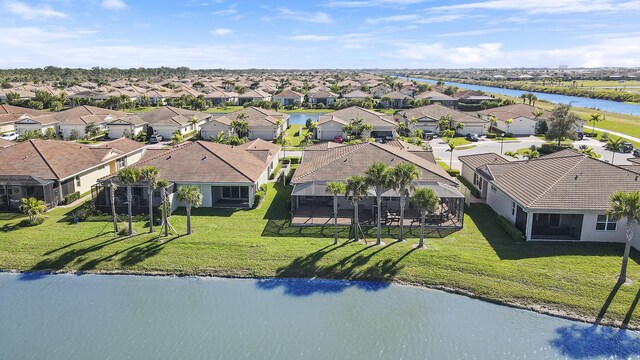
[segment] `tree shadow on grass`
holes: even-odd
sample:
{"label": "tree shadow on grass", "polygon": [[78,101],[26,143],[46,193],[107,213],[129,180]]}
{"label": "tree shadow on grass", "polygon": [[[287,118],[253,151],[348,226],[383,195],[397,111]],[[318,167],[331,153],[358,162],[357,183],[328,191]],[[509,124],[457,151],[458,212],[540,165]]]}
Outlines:
{"label": "tree shadow on grass", "polygon": [[[338,293],[352,287],[367,291],[378,291],[388,287],[390,282],[404,266],[400,265],[401,261],[417,249],[413,248],[395,260],[387,258],[372,263],[373,257],[397,243],[389,244],[369,253],[364,253],[378,246],[374,245],[365,246],[332,264],[320,265],[319,261],[329,253],[350,243],[342,243],[344,244],[327,246],[310,254],[296,258],[288,265],[277,270],[275,279],[267,279],[257,280],[256,287],[263,290],[271,290],[283,287],[285,295],[296,296],[306,296],[317,294]],[[313,278],[317,277],[327,279],[332,278],[337,280],[294,279],[303,277]]]}
{"label": "tree shadow on grass", "polygon": [[627,331],[627,330],[601,326],[578,324],[560,327],[556,329],[556,338],[550,341],[551,346],[560,351],[564,355],[576,359],[588,359],[597,357],[608,358],[628,358],[640,355],[640,336],[636,333]]}
{"label": "tree shadow on grass", "polygon": [[[564,256],[570,255],[593,256],[618,256],[622,258],[624,248],[624,244],[614,243],[579,242],[551,241],[516,241],[512,239],[497,225],[496,218],[496,213],[488,206],[484,204],[473,204],[473,206],[466,208],[465,212],[475,224],[482,235],[488,242],[501,260],[514,260],[543,257]],[[632,250],[630,258],[640,264],[640,252]]]}

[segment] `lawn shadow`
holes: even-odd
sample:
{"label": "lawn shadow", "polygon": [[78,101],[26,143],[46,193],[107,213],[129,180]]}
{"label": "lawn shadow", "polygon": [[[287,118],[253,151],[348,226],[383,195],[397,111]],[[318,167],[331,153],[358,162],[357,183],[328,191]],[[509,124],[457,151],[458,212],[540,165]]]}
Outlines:
{"label": "lawn shadow", "polygon": [[[510,238],[496,223],[496,213],[488,206],[484,204],[472,204],[474,205],[466,208],[465,213],[471,218],[484,238],[485,238],[501,260],[515,260],[533,258],[574,255],[587,256],[618,256],[622,259],[624,244],[615,243],[549,241],[516,241]],[[640,264],[640,253],[633,248],[630,258]]]}
{"label": "lawn shadow", "polygon": [[602,321],[609,307],[616,295],[620,288],[622,284],[618,282],[614,285],[614,286],[611,291],[600,310],[598,314],[594,323],[595,325],[599,325]]}
{"label": "lawn shadow", "polygon": [[[399,263],[417,249],[412,248],[397,259],[386,258],[372,263],[374,256],[398,243],[396,242],[382,246],[371,245],[363,246],[356,251],[340,259],[334,263],[323,265],[319,264],[320,260],[329,253],[353,243],[349,242],[338,245],[330,245],[309,254],[296,258],[290,264],[276,270],[276,279],[267,279],[257,280],[256,287],[263,290],[271,290],[283,287],[285,295],[296,296],[306,296],[317,294],[338,293],[352,287],[367,291],[377,291],[387,288],[392,280],[403,267]],[[297,279],[302,277],[311,278],[334,279],[339,280]]]}
{"label": "lawn shadow", "polygon": [[640,288],[631,304],[629,309],[624,318],[621,325],[622,328],[625,329],[627,328],[633,316],[633,314],[640,300]]}
{"label": "lawn shadow", "polygon": [[268,209],[265,211],[264,219],[269,220],[286,220],[290,219],[290,206],[291,194],[293,187],[284,185],[280,182],[274,183],[273,190],[269,191],[276,191],[275,197],[271,202]]}
{"label": "lawn shadow", "polygon": [[628,358],[640,355],[640,336],[636,333],[625,330],[602,326],[578,324],[564,326],[556,329],[556,338],[550,341],[550,345],[561,352],[564,355],[576,359],[588,359],[597,357],[608,358]]}

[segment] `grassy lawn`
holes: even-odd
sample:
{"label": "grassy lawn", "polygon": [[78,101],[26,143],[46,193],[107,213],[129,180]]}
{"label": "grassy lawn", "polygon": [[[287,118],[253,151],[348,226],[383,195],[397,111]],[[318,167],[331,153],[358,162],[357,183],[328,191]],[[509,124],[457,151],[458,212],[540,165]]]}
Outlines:
{"label": "grassy lawn", "polygon": [[463,146],[459,146],[455,149],[458,150],[466,150],[471,149],[477,147],[477,145],[461,145]]}
{"label": "grassy lawn", "polygon": [[[640,143],[632,141],[626,138],[623,138],[624,140],[633,144],[635,148],[636,148],[640,147]],[[595,131],[595,132],[598,136],[599,141],[603,132],[601,131]],[[615,140],[621,137],[613,135],[610,134],[609,137],[610,138],[614,140]],[[593,130],[590,129],[586,130],[588,133],[592,133],[592,131]]]}
{"label": "grassy lawn", "polygon": [[[306,129],[302,125],[296,124],[292,124],[288,130],[287,131],[287,137],[289,140],[289,146],[286,148],[293,147],[300,147],[300,143],[304,138],[304,134],[306,133]],[[296,133],[301,129],[303,130],[296,136]]]}
{"label": "grassy lawn", "polygon": [[472,145],[473,143],[465,139],[465,137],[455,137],[453,138],[449,138],[447,142],[452,143],[457,147],[459,146],[468,145]]}
{"label": "grassy lawn", "polygon": [[[160,243],[154,235],[147,234],[143,221],[133,224],[138,234],[131,237],[114,238],[108,219],[70,224],[66,215],[71,209],[58,209],[50,212],[44,224],[28,228],[16,227],[23,217],[5,213],[0,215],[0,262],[2,269],[65,271],[122,272],[151,272],[192,275],[199,274],[226,276],[269,277],[308,277],[387,280],[459,290],[491,300],[519,304],[523,306],[582,315],[593,321],[601,312],[606,320],[628,320],[633,325],[639,325],[640,310],[634,309],[640,292],[640,255],[634,251],[629,266],[629,277],[634,284],[614,288],[623,249],[622,244],[519,242],[509,238],[496,226],[494,213],[484,205],[476,204],[466,210],[464,229],[459,231],[429,231],[428,250],[414,250],[412,246],[417,242],[417,227],[408,231],[408,243],[393,242],[398,230],[384,229],[384,237],[388,245],[380,247],[345,241],[348,228],[340,228],[341,244],[332,246],[332,227],[290,227],[288,216],[290,188],[271,184],[263,204],[256,210],[194,209],[192,236],[171,236]],[[180,234],[185,232],[185,212],[180,208],[170,221]],[[374,240],[374,230],[367,229],[367,240]]]}

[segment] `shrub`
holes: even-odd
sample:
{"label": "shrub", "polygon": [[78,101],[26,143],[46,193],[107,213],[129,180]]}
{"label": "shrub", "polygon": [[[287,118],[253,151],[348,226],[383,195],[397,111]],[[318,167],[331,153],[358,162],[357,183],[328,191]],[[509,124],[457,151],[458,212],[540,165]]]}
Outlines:
{"label": "shrub", "polygon": [[569,149],[573,147],[569,144],[564,144],[558,145],[554,143],[543,143],[538,150],[538,152],[542,155],[550,154],[556,152],[566,149]]}
{"label": "shrub", "polygon": [[88,200],[78,207],[73,213],[75,218],[76,218],[80,221],[85,221],[91,216],[98,216],[102,215],[102,212],[96,208],[95,202],[92,200]]}
{"label": "shrub", "polygon": [[125,236],[129,234],[129,226],[127,222],[123,222],[119,224],[118,225],[118,235],[121,236]]}
{"label": "shrub", "polygon": [[[167,216],[168,218],[171,214],[171,200],[170,196],[167,196],[166,201],[166,205],[168,212]],[[161,203],[159,207],[157,213],[160,219],[163,220],[163,218],[164,220],[163,207]]]}
{"label": "shrub", "polygon": [[45,218],[44,216],[36,216],[33,221],[28,220],[30,219],[25,219],[20,222],[19,225],[21,227],[27,227],[36,226],[41,224],[44,222]]}
{"label": "shrub", "polygon": [[263,184],[258,190],[254,196],[254,200],[253,207],[254,208],[258,207],[259,205],[266,196],[267,188],[266,184]]}
{"label": "shrub", "polygon": [[272,180],[273,180],[280,170],[282,166],[282,162],[278,162],[277,166],[274,168],[273,172],[269,175],[269,179]]}
{"label": "shrub", "polygon": [[456,169],[447,169],[446,171],[450,176],[454,177],[458,177],[460,174],[460,170]]}
{"label": "shrub", "polygon": [[79,199],[80,199],[80,192],[73,192],[75,193],[71,193],[65,196],[65,204],[68,205]]}
{"label": "shrub", "polygon": [[493,132],[488,132],[485,134],[486,138],[491,139],[496,138],[497,136],[497,134]]}
{"label": "shrub", "polygon": [[500,228],[511,238],[515,241],[520,241],[524,240],[524,236],[522,232],[514,226],[511,222],[501,215],[497,215],[497,223]]}
{"label": "shrub", "polygon": [[465,178],[462,176],[457,176],[458,180],[471,192],[471,194],[477,198],[480,198],[482,193]]}
{"label": "shrub", "polygon": [[300,160],[300,157],[286,157],[282,159],[282,162],[286,164],[298,164]]}
{"label": "shrub", "polygon": [[297,167],[297,165],[292,165],[290,168],[289,172],[286,177],[285,179],[285,183],[288,184],[290,183],[292,179],[294,174]]}

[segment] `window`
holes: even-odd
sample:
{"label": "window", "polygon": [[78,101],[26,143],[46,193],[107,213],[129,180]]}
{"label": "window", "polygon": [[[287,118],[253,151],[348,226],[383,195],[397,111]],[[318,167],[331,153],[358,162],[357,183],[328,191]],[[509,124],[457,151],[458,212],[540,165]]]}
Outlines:
{"label": "window", "polygon": [[79,176],[76,176],[75,179],[76,187],[80,187],[81,185],[81,181]]}
{"label": "window", "polygon": [[516,213],[516,203],[514,202],[512,202],[512,208],[511,212],[514,217]]}
{"label": "window", "polygon": [[476,173],[474,173],[473,184],[480,190],[482,190],[482,178]]}
{"label": "window", "polygon": [[116,160],[116,169],[119,170],[124,167],[126,166],[126,158],[124,157]]}
{"label": "window", "polygon": [[491,190],[494,192],[498,191],[497,190],[495,186],[491,185]]}
{"label": "window", "polygon": [[601,231],[615,231],[617,227],[617,221],[615,221],[609,218],[608,215],[598,215],[597,218],[596,226],[596,230]]}
{"label": "window", "polygon": [[248,199],[249,188],[246,186],[223,186],[222,189],[222,198],[227,199]]}

